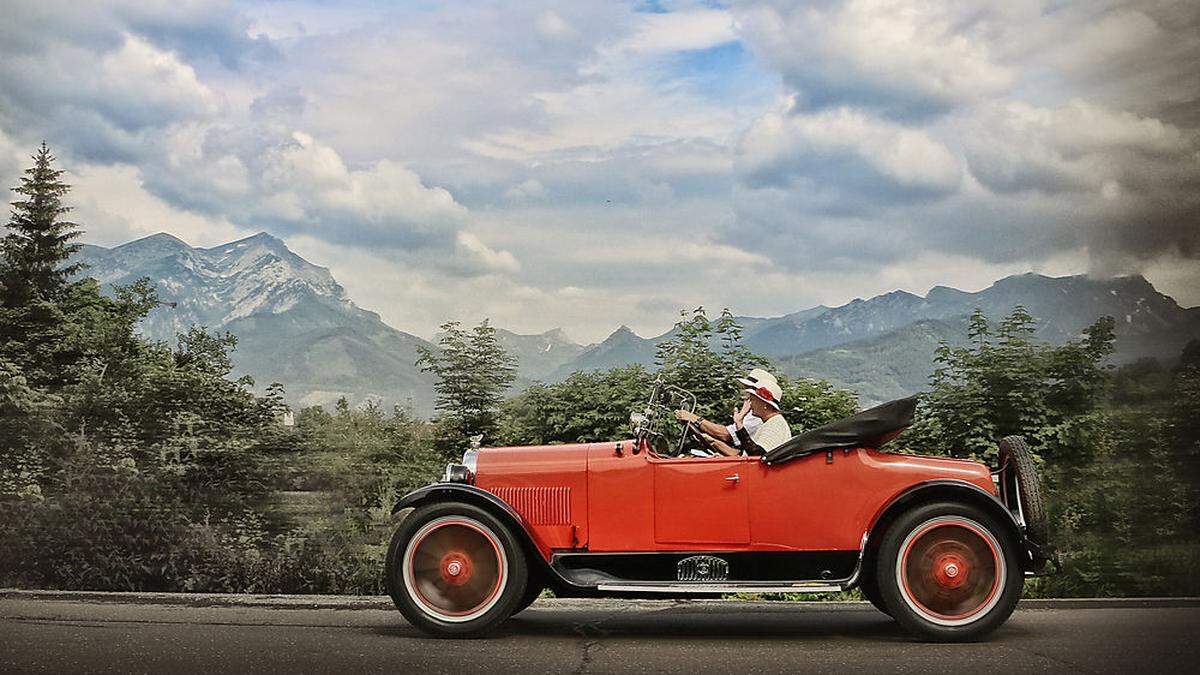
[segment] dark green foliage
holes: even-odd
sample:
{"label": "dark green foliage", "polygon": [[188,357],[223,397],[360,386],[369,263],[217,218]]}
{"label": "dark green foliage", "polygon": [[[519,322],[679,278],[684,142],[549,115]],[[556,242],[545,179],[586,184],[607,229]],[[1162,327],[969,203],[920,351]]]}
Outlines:
{"label": "dark green foliage", "polygon": [[780,377],[780,382],[783,392],[782,412],[795,435],[824,425],[853,414],[858,410],[858,400],[853,392],[837,389],[827,381],[813,379]]}
{"label": "dark green foliage", "polygon": [[40,496],[48,458],[45,439],[61,436],[61,431],[51,414],[57,401],[47,394],[29,386],[18,366],[0,361],[0,495],[13,495],[23,498]]}
{"label": "dark green foliage", "polygon": [[1019,306],[995,328],[979,310],[970,317],[967,346],[953,347],[943,341],[935,353],[936,368],[930,379],[930,391],[924,396],[919,421],[905,437],[910,446],[929,452],[943,452],[994,461],[996,440],[1006,435],[1025,435],[1045,455],[1087,452],[1087,444],[1079,445],[1077,436],[1092,424],[1089,415],[1105,396],[1109,374],[1102,361],[1112,352],[1113,320],[1107,316],[1086,329],[1083,338],[1056,347],[1034,340],[1035,322],[1025,309]]}
{"label": "dark green foliage", "polygon": [[425,372],[431,372],[438,378],[435,384],[437,420],[443,432],[440,445],[449,455],[466,447],[470,438],[479,435],[486,439],[495,439],[499,427],[498,412],[503,396],[516,378],[516,361],[499,343],[495,330],[485,320],[470,331],[464,330],[458,322],[449,322],[440,326],[442,333],[436,351],[422,346],[418,348],[420,355],[416,363]]}
{"label": "dark green foliage", "polygon": [[134,329],[158,301],[148,280],[140,280],[105,297],[94,280],[66,281],[75,270],[65,262],[73,249],[74,225],[60,221],[67,189],[44,146],[23,181],[0,256],[0,479],[0,585],[67,588],[147,590],[378,591],[379,523],[387,521],[396,491],[431,476],[427,464],[409,468],[413,420],[397,416],[388,424],[404,441],[398,458],[369,457],[333,474],[339,501],[350,515],[329,514],[330,521],[306,522],[276,513],[277,469],[306,448],[307,435],[280,427],[282,390],[269,386],[266,396],[254,396],[249,379],[232,380],[229,353],[237,346],[234,337],[193,329],[179,337],[177,348],[140,339]]}
{"label": "dark green foliage", "polygon": [[514,445],[589,442],[620,439],[629,436],[629,413],[644,407],[653,377],[640,365],[627,367],[595,372],[576,372],[563,381],[554,385],[536,384],[505,402],[501,433],[501,442]]}

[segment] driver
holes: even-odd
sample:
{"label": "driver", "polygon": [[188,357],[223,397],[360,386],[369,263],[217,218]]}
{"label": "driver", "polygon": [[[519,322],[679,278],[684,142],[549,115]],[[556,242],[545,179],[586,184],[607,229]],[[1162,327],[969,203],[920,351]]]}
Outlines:
{"label": "driver", "polygon": [[685,410],[676,410],[675,415],[679,421],[694,424],[711,448],[727,456],[746,455],[762,455],[791,438],[790,427],[780,412],[782,390],[776,378],[765,370],[756,368],[743,378],[737,378],[742,387],[743,406],[733,409],[734,424],[724,426],[711,422]]}

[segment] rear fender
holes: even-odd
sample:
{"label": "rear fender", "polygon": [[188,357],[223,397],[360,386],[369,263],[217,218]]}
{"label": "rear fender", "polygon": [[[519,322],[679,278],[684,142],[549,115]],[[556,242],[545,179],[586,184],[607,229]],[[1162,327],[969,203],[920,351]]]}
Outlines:
{"label": "rear fender", "polygon": [[393,516],[404,510],[441,502],[459,501],[472,504],[486,510],[507,526],[523,546],[532,571],[536,570],[546,581],[552,583],[556,581],[569,585],[547,562],[548,551],[544,554],[542,547],[531,537],[523,519],[515,509],[494,494],[475,486],[461,483],[434,483],[415,490],[398,500],[392,510]]}
{"label": "rear fender", "polygon": [[862,570],[873,570],[876,553],[884,531],[902,512],[914,506],[932,501],[962,501],[976,505],[994,516],[1018,546],[1018,553],[1023,571],[1034,570],[1036,549],[1027,539],[1016,517],[996,496],[973,484],[958,480],[940,479],[923,482],[912,486],[893,498],[876,515],[864,537],[862,553]]}

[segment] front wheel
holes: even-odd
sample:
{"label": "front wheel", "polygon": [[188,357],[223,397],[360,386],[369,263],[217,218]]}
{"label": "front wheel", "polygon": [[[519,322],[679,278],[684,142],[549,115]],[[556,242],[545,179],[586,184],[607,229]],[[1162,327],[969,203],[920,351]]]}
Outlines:
{"label": "front wheel", "polygon": [[408,621],[423,632],[440,637],[470,637],[484,634],[509,617],[525,594],[528,574],[527,562],[521,545],[505,525],[485,510],[470,504],[451,502],[428,505],[417,509],[399,525],[389,548],[386,576],[388,590],[396,606]]}
{"label": "front wheel", "polygon": [[997,628],[1010,616],[1021,596],[1024,578],[1016,552],[1016,544],[997,520],[981,509],[966,503],[942,502],[919,506],[901,515],[886,531],[877,560],[877,580],[881,596],[892,616],[908,631],[926,639],[943,642],[967,641],[979,638]]}
{"label": "front wheel", "polygon": [[516,605],[512,613],[514,615],[523,611],[533,604],[540,596],[545,587],[540,583],[536,583],[531,579],[528,584],[524,595]]}
{"label": "front wheel", "polygon": [[864,572],[859,584],[859,589],[864,598],[874,606],[877,610],[891,617],[891,612],[883,601],[878,584],[873,573],[868,573]]}

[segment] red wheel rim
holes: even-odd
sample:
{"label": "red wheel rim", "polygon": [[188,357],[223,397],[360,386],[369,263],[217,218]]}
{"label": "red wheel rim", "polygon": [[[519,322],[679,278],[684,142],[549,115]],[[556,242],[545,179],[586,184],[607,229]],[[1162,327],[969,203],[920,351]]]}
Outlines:
{"label": "red wheel rim", "polygon": [[459,622],[470,620],[488,611],[498,600],[507,578],[507,566],[500,541],[490,529],[477,521],[467,518],[451,516],[436,519],[423,526],[410,541],[404,556],[404,582],[410,596],[429,614],[444,621]]}
{"label": "red wheel rim", "polygon": [[1007,572],[999,544],[993,535],[976,522],[960,517],[939,517],[926,522],[910,533],[901,546],[897,568],[897,578],[903,599],[916,612],[932,622],[942,625],[963,625],[984,616],[998,602]]}

